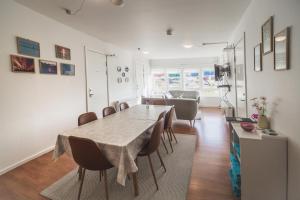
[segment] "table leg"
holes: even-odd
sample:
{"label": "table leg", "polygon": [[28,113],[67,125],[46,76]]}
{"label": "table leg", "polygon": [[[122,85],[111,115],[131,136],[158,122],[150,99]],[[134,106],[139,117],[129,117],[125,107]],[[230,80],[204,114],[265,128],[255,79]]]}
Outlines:
{"label": "table leg", "polygon": [[137,196],[139,195],[138,185],[137,178],[137,173],[135,172],[136,173],[132,173],[133,181],[134,191],[134,195]]}

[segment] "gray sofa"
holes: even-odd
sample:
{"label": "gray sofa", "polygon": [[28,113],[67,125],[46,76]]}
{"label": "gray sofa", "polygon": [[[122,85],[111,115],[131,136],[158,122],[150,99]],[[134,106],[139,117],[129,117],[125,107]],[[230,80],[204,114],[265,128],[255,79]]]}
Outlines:
{"label": "gray sofa", "polygon": [[143,104],[147,104],[147,102],[151,105],[172,105],[175,107],[175,111],[177,119],[185,120],[189,120],[191,125],[192,125],[192,121],[195,121],[195,119],[198,109],[198,104],[196,99],[173,98],[169,99],[159,98],[152,98],[142,97],[142,99],[141,103]]}
{"label": "gray sofa", "polygon": [[[191,99],[195,99],[199,105],[200,101],[200,95],[199,91],[193,91],[177,90],[171,90],[168,93],[173,97],[171,98],[176,98]],[[168,98],[168,95],[165,96]]]}

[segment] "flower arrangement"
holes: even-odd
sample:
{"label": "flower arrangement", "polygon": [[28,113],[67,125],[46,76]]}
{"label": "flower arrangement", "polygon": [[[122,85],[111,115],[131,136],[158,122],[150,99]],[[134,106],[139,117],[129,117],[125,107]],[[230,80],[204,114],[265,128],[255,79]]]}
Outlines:
{"label": "flower arrangement", "polygon": [[[250,100],[253,101],[252,107],[254,107],[257,111],[258,115],[265,116],[266,116],[266,108],[267,104],[266,99],[267,101],[266,97],[260,97],[258,98],[256,97]],[[256,113],[256,115],[254,114],[256,118],[258,117]]]}

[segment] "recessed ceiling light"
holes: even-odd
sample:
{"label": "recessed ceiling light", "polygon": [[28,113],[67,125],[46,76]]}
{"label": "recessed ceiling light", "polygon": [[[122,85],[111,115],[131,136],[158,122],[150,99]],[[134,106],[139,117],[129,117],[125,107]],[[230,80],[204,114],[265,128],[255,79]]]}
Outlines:
{"label": "recessed ceiling light", "polygon": [[183,47],[188,49],[193,47],[193,44],[184,44]]}
{"label": "recessed ceiling light", "polygon": [[144,52],[142,53],[146,55],[150,53],[148,51],[144,51]]}

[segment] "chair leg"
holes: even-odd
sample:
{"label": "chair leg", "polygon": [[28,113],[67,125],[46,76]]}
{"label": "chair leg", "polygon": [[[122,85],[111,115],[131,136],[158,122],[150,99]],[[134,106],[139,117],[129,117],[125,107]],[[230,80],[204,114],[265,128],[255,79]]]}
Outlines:
{"label": "chair leg", "polygon": [[107,174],[105,169],[103,172],[104,174],[105,190],[106,200],[110,199],[109,198],[108,193],[108,189],[107,178]]}
{"label": "chair leg", "polygon": [[177,144],[178,142],[174,132],[172,128],[170,128],[170,131],[174,138],[176,142]]}
{"label": "chair leg", "polygon": [[189,120],[191,128],[192,126],[192,121],[190,120]]}
{"label": "chair leg", "polygon": [[167,154],[168,154],[168,150],[165,143],[163,138],[161,136],[161,140],[165,149]]}
{"label": "chair leg", "polygon": [[193,123],[193,127],[195,127],[195,122],[196,120],[194,118]]}
{"label": "chair leg", "polygon": [[76,199],[80,200],[80,198],[82,190],[83,182],[84,182],[85,172],[87,170],[83,169],[81,180],[79,191],[78,196],[78,198]]}
{"label": "chair leg", "polygon": [[82,168],[83,167],[79,166],[78,170],[77,174],[78,172],[78,180],[80,181],[82,177]]}
{"label": "chair leg", "polygon": [[99,171],[100,183],[102,180],[102,175],[103,177],[102,172],[101,170]]}
{"label": "chair leg", "polygon": [[166,130],[169,142],[171,148],[172,154],[174,152],[173,148],[170,137],[168,131],[169,130]]}
{"label": "chair leg", "polygon": [[160,160],[161,164],[163,166],[165,173],[167,171],[164,163],[162,159],[158,149],[157,150],[157,154]]}
{"label": "chair leg", "polygon": [[148,158],[151,169],[152,174],[156,185],[157,190],[159,190],[156,178],[152,163],[150,155],[148,155]]}
{"label": "chair leg", "polygon": [[163,132],[162,136],[163,134],[163,139],[165,140],[166,139],[165,136],[165,132]]}

